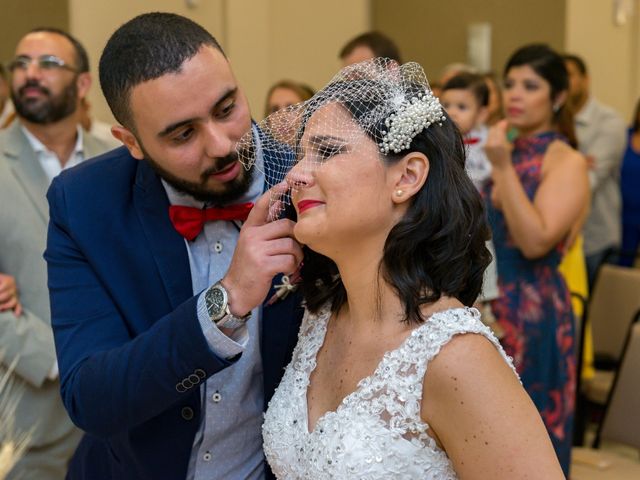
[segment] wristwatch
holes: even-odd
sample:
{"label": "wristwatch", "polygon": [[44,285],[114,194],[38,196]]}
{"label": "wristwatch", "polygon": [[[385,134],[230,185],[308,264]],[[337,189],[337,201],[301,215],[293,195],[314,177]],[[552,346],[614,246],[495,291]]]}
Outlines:
{"label": "wristwatch", "polygon": [[212,322],[219,328],[235,329],[244,325],[251,316],[251,312],[241,317],[234,316],[230,311],[228,301],[228,295],[226,289],[219,281],[208,289],[205,293],[205,300],[207,311]]}

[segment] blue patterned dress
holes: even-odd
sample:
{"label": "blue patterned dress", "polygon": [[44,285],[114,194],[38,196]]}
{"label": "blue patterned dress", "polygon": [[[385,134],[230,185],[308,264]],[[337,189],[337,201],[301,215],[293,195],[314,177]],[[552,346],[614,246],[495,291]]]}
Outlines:
{"label": "blue patterned dress", "polygon": [[[574,354],[574,323],[569,292],[558,269],[562,256],[563,246],[562,242],[541,258],[530,260],[524,257],[514,242],[508,230],[504,215],[491,203],[492,181],[483,192],[493,235],[497,263],[500,297],[492,302],[492,311],[504,333],[501,342],[507,354],[513,357],[515,366],[526,389],[542,416],[565,474],[568,474],[572,436],[576,374],[576,360]],[[556,139],[567,140],[556,132],[548,132],[532,137],[515,139],[512,157],[513,165],[528,197],[532,201],[540,183],[543,157],[548,145]]]}

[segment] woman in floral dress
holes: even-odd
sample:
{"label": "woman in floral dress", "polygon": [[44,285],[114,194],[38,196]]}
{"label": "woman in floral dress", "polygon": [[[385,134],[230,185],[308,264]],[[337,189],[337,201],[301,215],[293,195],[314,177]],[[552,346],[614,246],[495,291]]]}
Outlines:
{"label": "woman in floral dress", "polygon": [[[530,45],[517,50],[507,63],[504,76],[504,94],[505,118],[490,130],[486,150],[493,167],[492,181],[484,192],[496,250],[500,295],[492,304],[492,309],[498,323],[504,333],[501,342],[507,353],[511,355],[525,387],[541,414],[566,475],[569,469],[575,394],[576,364],[574,348],[574,323],[569,292],[558,270],[568,234],[579,219],[590,199],[586,163],[582,156],[571,147],[576,145],[572,117],[566,105],[568,78],[562,57],[545,45]],[[516,136],[512,144],[508,139],[508,134],[514,132]]]}

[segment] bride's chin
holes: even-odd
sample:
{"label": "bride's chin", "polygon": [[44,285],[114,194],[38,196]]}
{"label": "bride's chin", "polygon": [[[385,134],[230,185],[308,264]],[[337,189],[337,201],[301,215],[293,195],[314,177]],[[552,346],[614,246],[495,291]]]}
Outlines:
{"label": "bride's chin", "polygon": [[308,228],[304,225],[297,223],[293,231],[295,239],[301,244],[306,246],[315,251],[321,253],[323,241],[323,236],[316,230],[312,228]]}

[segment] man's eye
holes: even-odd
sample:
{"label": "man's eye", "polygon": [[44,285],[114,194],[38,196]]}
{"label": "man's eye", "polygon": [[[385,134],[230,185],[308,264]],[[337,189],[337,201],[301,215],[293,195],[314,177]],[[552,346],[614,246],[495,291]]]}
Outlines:
{"label": "man's eye", "polygon": [[49,59],[42,59],[39,61],[39,65],[41,68],[48,69],[53,69],[58,68],[60,67],[59,63],[53,60]]}
{"label": "man's eye", "polygon": [[218,114],[221,117],[225,117],[229,115],[233,110],[235,106],[235,102],[231,102],[221,108]]}
{"label": "man's eye", "polygon": [[172,142],[179,144],[184,143],[192,137],[194,129],[193,131],[192,127],[181,132],[172,138]]}

